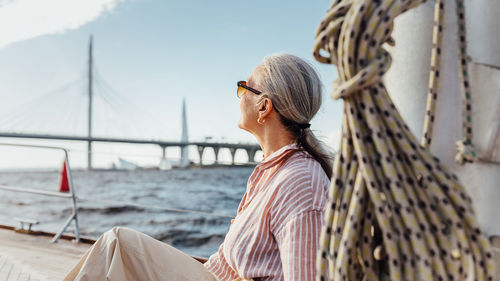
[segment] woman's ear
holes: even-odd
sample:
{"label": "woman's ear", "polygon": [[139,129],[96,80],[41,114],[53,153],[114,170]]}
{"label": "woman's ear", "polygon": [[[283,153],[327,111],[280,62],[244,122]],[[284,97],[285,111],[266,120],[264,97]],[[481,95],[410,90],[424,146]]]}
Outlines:
{"label": "woman's ear", "polygon": [[271,99],[267,98],[263,98],[259,105],[258,110],[259,117],[262,119],[264,119],[269,116],[273,108],[273,105]]}

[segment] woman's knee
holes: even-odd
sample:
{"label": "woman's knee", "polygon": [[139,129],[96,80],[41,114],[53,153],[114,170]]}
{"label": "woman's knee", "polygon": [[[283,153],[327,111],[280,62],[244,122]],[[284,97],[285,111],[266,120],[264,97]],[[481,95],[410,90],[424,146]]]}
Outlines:
{"label": "woman's knee", "polygon": [[111,229],[107,231],[103,234],[103,236],[105,239],[109,239],[126,240],[128,236],[129,237],[132,235],[130,234],[136,233],[136,231],[125,227],[120,227],[116,226]]}

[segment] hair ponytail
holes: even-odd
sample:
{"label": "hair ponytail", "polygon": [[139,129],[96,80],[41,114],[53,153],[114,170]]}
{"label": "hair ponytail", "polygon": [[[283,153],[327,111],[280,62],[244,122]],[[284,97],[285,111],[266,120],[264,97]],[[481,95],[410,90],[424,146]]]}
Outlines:
{"label": "hair ponytail", "polygon": [[332,175],[332,163],[333,157],[328,154],[323,148],[323,146],[313,133],[309,126],[311,124],[307,124],[307,126],[302,125],[289,120],[280,114],[280,118],[285,127],[292,133],[296,140],[297,145],[302,149],[311,155],[315,160],[319,162],[322,168],[330,179]]}
{"label": "hair ponytail", "polygon": [[332,163],[333,157],[329,155],[325,150],[324,152],[323,146],[310,129],[304,129],[305,140],[297,144],[301,147],[311,155],[315,159],[319,162],[321,166],[329,178],[333,177],[332,176],[333,170]]}

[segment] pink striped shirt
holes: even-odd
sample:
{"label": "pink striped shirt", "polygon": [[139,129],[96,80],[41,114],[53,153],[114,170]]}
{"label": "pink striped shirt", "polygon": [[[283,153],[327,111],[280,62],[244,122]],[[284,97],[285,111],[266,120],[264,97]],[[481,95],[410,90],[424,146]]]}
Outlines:
{"label": "pink striped shirt", "polygon": [[320,164],[307,153],[299,150],[296,144],[292,144],[283,147],[269,156],[256,166],[248,181],[247,189],[240,203],[237,214],[219,250],[208,259],[204,266],[221,281],[232,280],[239,278],[266,280],[299,280],[303,281],[314,280],[315,274],[316,255],[318,250],[320,233],[327,201],[327,194],[330,181]]}

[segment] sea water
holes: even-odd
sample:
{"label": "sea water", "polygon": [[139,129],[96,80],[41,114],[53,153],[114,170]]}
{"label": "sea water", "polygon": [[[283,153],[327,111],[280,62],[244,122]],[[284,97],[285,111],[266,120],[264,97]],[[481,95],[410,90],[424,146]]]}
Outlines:
{"label": "sea water", "polygon": [[[115,226],[122,226],[135,229],[167,243],[191,255],[207,257],[216,251],[222,242],[230,224],[231,217],[235,216],[238,205],[245,191],[247,181],[253,169],[252,167],[215,167],[211,168],[176,169],[166,171],[154,170],[112,171],[73,171],[73,180],[77,196],[78,216],[81,234],[95,239],[104,232]],[[0,224],[16,226],[20,224],[13,218],[18,217],[38,220],[40,224],[32,227],[36,230],[57,232],[72,213],[71,199],[59,198],[0,190]],[[41,190],[58,191],[60,174],[56,171],[28,171],[7,172],[0,172],[0,184]],[[178,209],[198,211],[203,213],[177,212],[165,209]],[[74,228],[73,222],[67,232],[72,232]]]}

